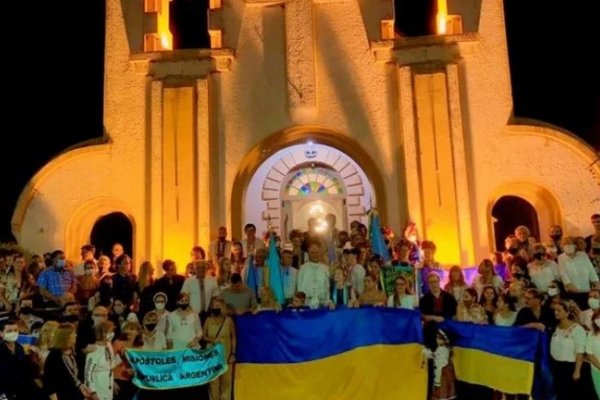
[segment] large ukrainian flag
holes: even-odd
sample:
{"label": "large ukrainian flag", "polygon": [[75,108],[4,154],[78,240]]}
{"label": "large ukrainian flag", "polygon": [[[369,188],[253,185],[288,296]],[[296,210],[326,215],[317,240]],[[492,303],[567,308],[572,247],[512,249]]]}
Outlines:
{"label": "large ukrainian flag", "polygon": [[534,376],[534,367],[538,350],[539,341],[543,339],[541,333],[534,329],[515,327],[504,327],[480,325],[451,321],[447,321],[442,324],[442,328],[448,335],[454,347],[453,358],[457,379],[469,383],[486,386],[508,394],[527,394],[531,393]]}
{"label": "large ukrainian flag", "polygon": [[235,400],[241,400],[295,400],[384,400],[388,399],[421,400],[426,399],[427,371],[422,366],[422,334],[420,314],[414,311],[384,308],[365,308],[359,309],[322,310],[293,312],[262,312],[254,316],[242,316],[237,318],[237,363],[235,367]]}

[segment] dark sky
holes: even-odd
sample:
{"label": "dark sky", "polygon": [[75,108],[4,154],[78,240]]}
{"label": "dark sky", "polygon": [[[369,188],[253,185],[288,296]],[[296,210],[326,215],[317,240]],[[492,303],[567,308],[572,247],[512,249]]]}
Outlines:
{"label": "dark sky", "polygon": [[[102,0],[66,0],[62,2],[17,2],[20,9],[12,11],[16,18],[27,14],[27,21],[20,19],[21,28],[7,33],[2,57],[15,69],[4,74],[5,83],[4,96],[9,104],[4,123],[5,131],[0,137],[4,169],[0,199],[0,241],[11,240],[10,221],[17,197],[33,174],[55,155],[75,143],[102,135],[102,113],[104,4]],[[592,1],[505,0],[507,28],[516,116],[543,120],[570,130],[600,150],[600,64],[592,59],[592,51],[597,53],[599,33],[596,22],[597,16]],[[73,186],[82,185],[86,182],[73,182]]]}

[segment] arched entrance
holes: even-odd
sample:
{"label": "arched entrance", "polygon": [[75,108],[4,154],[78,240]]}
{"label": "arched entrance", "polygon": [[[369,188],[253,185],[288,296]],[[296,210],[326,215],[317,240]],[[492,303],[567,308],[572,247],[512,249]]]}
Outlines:
{"label": "arched entrance", "polygon": [[564,226],[563,214],[562,209],[557,197],[550,191],[538,183],[525,181],[509,181],[495,189],[490,195],[487,210],[487,218],[489,237],[489,248],[504,249],[504,239],[508,233],[514,233],[514,228],[520,225],[525,225],[530,228],[532,235],[535,239],[544,241],[551,225],[556,224]]}
{"label": "arched entrance", "polygon": [[114,212],[100,217],[94,224],[90,236],[90,241],[96,248],[96,256],[105,255],[111,255],[112,247],[114,243],[121,243],[126,254],[133,256],[133,226],[129,218],[124,214],[120,212]]}
{"label": "arched entrance", "polygon": [[[376,206],[383,220],[387,217],[384,189],[380,172],[362,146],[342,134],[314,126],[301,126],[277,133],[267,138],[249,152],[244,159],[234,182],[231,200],[231,224],[234,237],[240,238],[245,223],[255,223],[259,234],[266,230],[269,223],[282,234],[296,226],[306,231],[306,221],[300,220],[311,212],[319,214],[332,212],[337,218],[336,228],[343,229],[353,219],[366,220],[365,212],[372,206]],[[321,205],[308,203],[321,200]],[[342,190],[334,194],[334,188]],[[283,225],[287,217],[287,225]]]}
{"label": "arched entrance", "polygon": [[494,226],[495,247],[497,251],[504,251],[504,240],[509,234],[513,234],[516,227],[523,225],[529,227],[532,237],[540,239],[540,231],[538,214],[533,205],[523,198],[516,196],[506,195],[497,200],[492,209],[492,214]]}

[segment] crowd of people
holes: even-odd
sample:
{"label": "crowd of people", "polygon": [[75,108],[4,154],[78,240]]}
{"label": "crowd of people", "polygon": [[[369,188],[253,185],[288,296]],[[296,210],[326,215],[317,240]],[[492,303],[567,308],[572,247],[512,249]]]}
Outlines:
{"label": "crowd of people", "polygon": [[[412,224],[397,241],[389,229],[382,229],[387,254],[374,254],[366,225],[352,221],[349,231],[337,230],[334,215],[327,215],[325,227],[309,219],[307,232],[293,230],[283,240],[271,232],[260,238],[253,224],[246,224],[242,240],[229,240],[226,227],[219,228],[216,239],[206,250],[198,245],[191,250],[191,259],[179,275],[175,261],[163,260],[161,277],[156,279],[153,263],[144,260],[136,269],[131,258],[117,242],[109,255],[97,255],[93,245],[83,245],[79,262],[68,261],[61,250],[28,259],[18,251],[6,251],[0,255],[0,399],[84,399],[209,398],[213,400],[231,400],[236,350],[235,315],[268,311],[301,312],[316,308],[365,307],[393,307],[420,311],[424,325],[426,353],[431,369],[430,398],[527,399],[529,394],[513,395],[454,381],[451,342],[438,324],[448,319],[477,324],[524,327],[548,332],[556,399],[594,399],[600,392],[600,214],[592,215],[593,234],[585,238],[564,235],[561,226],[551,226],[546,238],[532,238],[528,227],[520,226],[505,241],[505,249],[480,262],[475,277],[467,282],[462,266],[451,266],[447,274],[435,257],[437,245],[431,240],[420,241]],[[229,371],[206,386],[163,392],[138,389],[132,382],[134,372],[125,355],[126,348],[157,350],[210,347],[216,343],[223,343]],[[270,238],[276,239],[285,302],[280,302],[269,282],[268,247]],[[17,340],[22,336],[34,337],[34,343],[24,346]]]}

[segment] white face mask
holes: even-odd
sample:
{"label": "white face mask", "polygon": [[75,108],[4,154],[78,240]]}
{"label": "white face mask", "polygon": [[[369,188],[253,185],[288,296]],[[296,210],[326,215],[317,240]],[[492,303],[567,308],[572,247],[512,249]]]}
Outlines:
{"label": "white face mask", "polygon": [[17,341],[19,334],[18,332],[9,332],[4,334],[4,339],[5,341],[13,343]]}
{"label": "white face mask", "polygon": [[600,318],[598,318],[594,320],[594,322],[596,325],[596,326],[600,328]]}
{"label": "white face mask", "polygon": [[93,274],[93,270],[91,269],[85,269],[85,271],[84,272],[86,276],[91,276]]}
{"label": "white face mask", "polygon": [[58,269],[64,268],[66,264],[66,260],[62,259],[58,260],[56,265]]}
{"label": "white face mask", "polygon": [[547,292],[549,296],[553,297],[559,294],[559,292],[558,288],[552,287],[550,288],[549,288]]}
{"label": "white face mask", "polygon": [[154,304],[156,305],[155,306],[156,310],[160,311],[164,310],[165,306],[165,303],[159,302]]}
{"label": "white face mask", "polygon": [[106,335],[106,339],[107,341],[112,342],[113,339],[115,334],[113,333],[115,332],[111,332]]}
{"label": "white face mask", "polygon": [[564,246],[564,252],[569,255],[570,255],[574,254],[576,250],[576,246],[573,244],[569,244]]}
{"label": "white face mask", "polygon": [[600,299],[594,298],[589,298],[588,300],[588,304],[592,310],[595,310],[599,308],[600,306]]}

